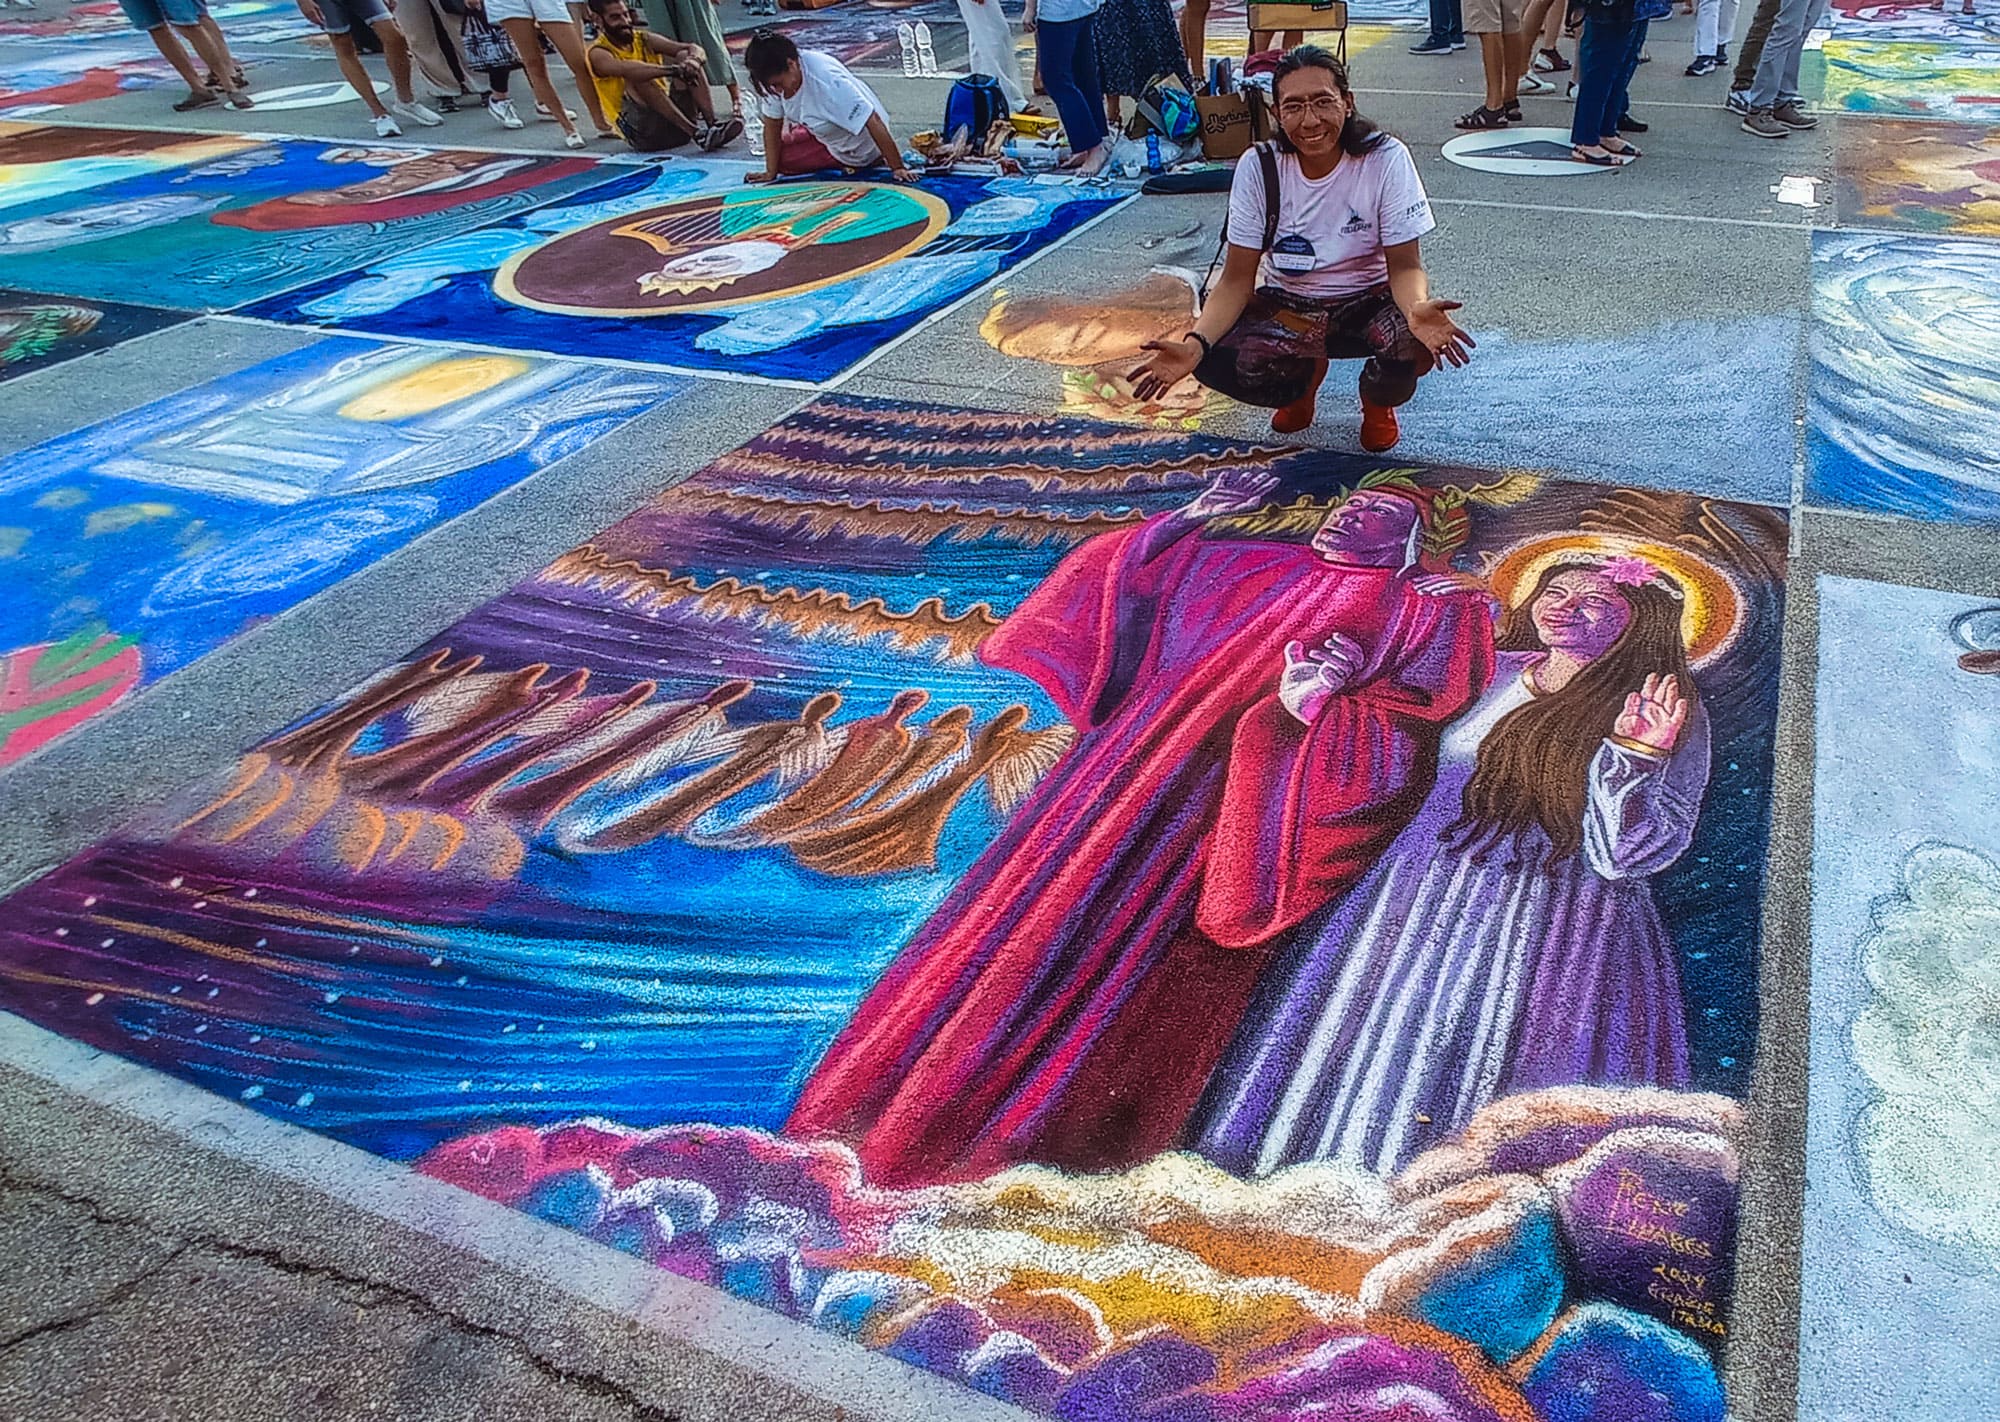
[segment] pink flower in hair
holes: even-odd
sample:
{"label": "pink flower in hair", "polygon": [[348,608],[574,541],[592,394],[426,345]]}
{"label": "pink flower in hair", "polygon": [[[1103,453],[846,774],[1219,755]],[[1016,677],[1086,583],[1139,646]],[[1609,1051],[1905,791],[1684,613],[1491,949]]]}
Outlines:
{"label": "pink flower in hair", "polygon": [[1647,559],[1631,554],[1623,554],[1607,558],[1601,565],[1601,572],[1612,582],[1626,586],[1639,587],[1651,584],[1660,579],[1660,569]]}

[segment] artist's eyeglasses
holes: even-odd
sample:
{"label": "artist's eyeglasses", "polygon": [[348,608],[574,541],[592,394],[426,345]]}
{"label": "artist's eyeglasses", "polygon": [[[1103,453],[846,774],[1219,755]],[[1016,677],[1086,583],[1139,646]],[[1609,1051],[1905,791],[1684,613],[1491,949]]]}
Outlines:
{"label": "artist's eyeglasses", "polygon": [[1336,95],[1321,95],[1309,99],[1284,101],[1276,107],[1281,120],[1289,122],[1302,119],[1309,114],[1319,118],[1333,118],[1341,111],[1341,101]]}

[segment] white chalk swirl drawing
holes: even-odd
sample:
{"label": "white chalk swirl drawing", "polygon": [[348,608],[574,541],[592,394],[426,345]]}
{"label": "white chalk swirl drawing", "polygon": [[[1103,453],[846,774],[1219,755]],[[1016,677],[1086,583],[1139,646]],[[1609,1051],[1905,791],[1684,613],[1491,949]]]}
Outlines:
{"label": "white chalk swirl drawing", "polygon": [[1856,1144],[1869,1196],[1886,1219],[1950,1248],[1975,1269],[2000,1271],[2000,865],[1973,850],[1931,842],[1913,849],[1903,863],[1899,890],[1878,903],[1860,955],[1872,993],[1851,1027],[1852,1056],[1874,1089],[1874,1098],[1856,1120]]}
{"label": "white chalk swirl drawing", "polygon": [[1816,437],[1845,457],[1815,459],[1814,488],[1835,501],[1930,517],[2000,517],[2000,274],[2000,247],[1989,242],[1863,234],[1817,233],[1814,242],[1809,423]]}

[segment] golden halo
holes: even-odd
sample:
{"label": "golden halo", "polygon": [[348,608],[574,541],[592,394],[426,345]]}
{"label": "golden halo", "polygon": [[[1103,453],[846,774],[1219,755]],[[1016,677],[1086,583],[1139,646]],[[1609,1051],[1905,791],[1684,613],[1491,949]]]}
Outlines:
{"label": "golden halo", "polygon": [[1510,609],[1520,604],[1550,566],[1569,560],[1599,560],[1622,555],[1637,556],[1651,563],[1673,578],[1684,595],[1681,631],[1693,668],[1707,665],[1733,645],[1744,617],[1744,598],[1735,579],[1712,562],[1673,543],[1622,534],[1571,532],[1526,539],[1501,552],[1489,575],[1491,589]]}

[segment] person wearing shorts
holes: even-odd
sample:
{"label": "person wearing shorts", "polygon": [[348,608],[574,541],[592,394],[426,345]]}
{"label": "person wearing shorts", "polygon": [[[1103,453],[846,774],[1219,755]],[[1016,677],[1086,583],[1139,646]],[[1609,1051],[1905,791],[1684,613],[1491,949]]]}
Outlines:
{"label": "person wearing shorts", "polygon": [[[133,27],[145,33],[190,89],[187,97],[173,105],[177,112],[187,112],[226,101],[234,108],[247,109],[253,106],[244,85],[242,68],[230,51],[224,35],[208,11],[205,0],[119,0],[126,17]],[[182,39],[208,67],[212,83],[196,70]]]}
{"label": "person wearing shorts", "polygon": [[587,51],[602,111],[617,115],[618,128],[628,145],[639,152],[657,152],[695,140],[704,151],[714,151],[743,133],[739,118],[717,125],[704,54],[698,45],[675,40],[641,28],[626,0],[589,0],[589,9],[599,34]]}
{"label": "person wearing shorts", "polygon": [[1465,33],[1478,35],[1481,50],[1485,87],[1484,103],[1455,122],[1460,130],[1483,130],[1503,128],[1520,116],[1517,92],[1517,77],[1527,66],[1527,49],[1531,39],[1524,25],[1525,0],[1463,0],[1462,13]]}
{"label": "person wearing shorts", "polygon": [[599,138],[613,140],[623,138],[603,111],[579,23],[563,0],[486,0],[485,16],[508,34],[520,56],[540,114],[563,125],[566,146],[580,150],[586,144],[554,89],[541,47],[541,37],[546,35],[570,71]]}
{"label": "person wearing shorts", "polygon": [[[301,13],[329,36],[340,72],[369,109],[377,137],[398,137],[403,131],[397,119],[405,119],[423,126],[435,126],[443,122],[437,113],[415,101],[412,85],[412,67],[409,47],[382,0],[296,0]],[[380,43],[391,78],[393,98],[386,108],[377,95],[374,82],[363,64],[353,36],[356,29],[371,31]]]}

